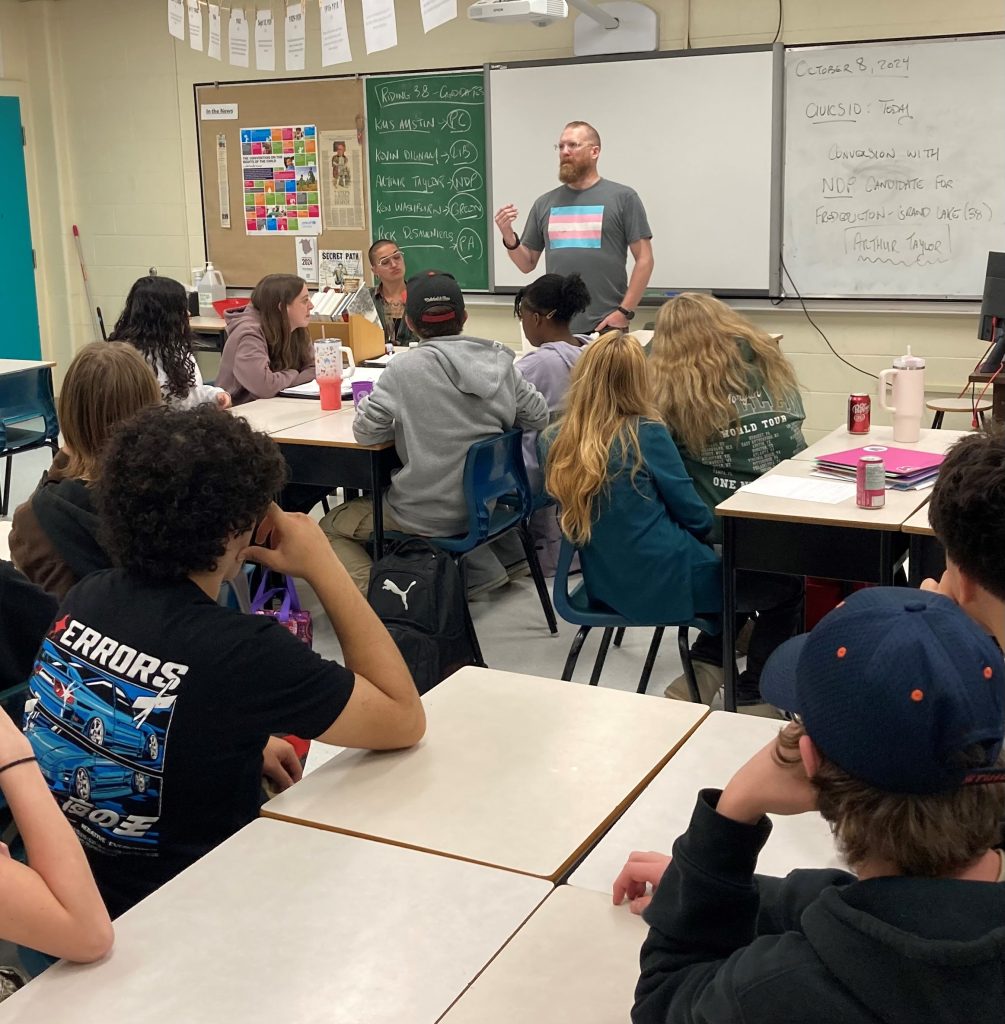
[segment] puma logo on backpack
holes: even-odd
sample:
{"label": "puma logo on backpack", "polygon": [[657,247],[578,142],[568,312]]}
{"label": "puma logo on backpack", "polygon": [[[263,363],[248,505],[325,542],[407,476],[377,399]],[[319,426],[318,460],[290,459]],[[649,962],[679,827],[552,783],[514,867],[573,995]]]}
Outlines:
{"label": "puma logo on backpack", "polygon": [[418,580],[412,580],[408,587],[403,592],[392,579],[384,579],[382,589],[389,591],[397,595],[401,600],[405,611],[408,610],[407,594],[416,584]]}

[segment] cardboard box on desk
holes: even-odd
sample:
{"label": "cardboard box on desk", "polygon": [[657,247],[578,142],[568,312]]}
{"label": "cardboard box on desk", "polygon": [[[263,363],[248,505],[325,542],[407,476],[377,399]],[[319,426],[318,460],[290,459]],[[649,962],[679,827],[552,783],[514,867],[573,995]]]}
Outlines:
{"label": "cardboard box on desk", "polygon": [[364,317],[351,314],[348,322],[324,320],[310,322],[308,328],[311,340],[315,341],[324,338],[338,340],[351,349],[357,366],[365,359],[369,359],[384,355],[385,351],[385,339],[384,332],[378,324],[373,324]]}

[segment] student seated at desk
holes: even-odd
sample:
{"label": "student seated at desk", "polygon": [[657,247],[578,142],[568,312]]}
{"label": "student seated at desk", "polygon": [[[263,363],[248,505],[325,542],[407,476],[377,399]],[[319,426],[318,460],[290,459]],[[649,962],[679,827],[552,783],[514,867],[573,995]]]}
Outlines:
{"label": "student seated at desk", "polygon": [[[738,771],[723,790],[701,790],[688,830],[674,845],[673,858],[631,859],[614,884],[614,900],[644,902],[647,882],[656,889],[643,915],[651,928],[643,950],[632,1019],[637,1024],[703,1021],[804,1024],[823,1022],[1001,1022],[1005,990],[1005,857],[992,847],[1005,805],[1005,762],[1001,755],[1005,716],[1005,674],[999,649],[969,617],[943,596],[894,587],[856,592],[808,633],[781,647],[765,667],[762,684],[766,698],[801,716]],[[754,875],[757,858],[772,829],[768,814],[791,815],[814,812],[824,816],[855,875],[835,870],[800,870],[782,879]]]}
{"label": "student seated at desk", "polygon": [[226,338],[216,383],[230,394],[235,406],[254,400],[275,397],[282,389],[312,381],[315,376],[313,347],[307,330],[312,306],[306,283],[301,278],[286,274],[272,274],[260,280],[253,291],[247,307],[226,311]]}
{"label": "student seated at desk", "polygon": [[[773,339],[713,296],[684,292],[664,304],[657,316],[649,363],[657,405],[676,442],[686,468],[710,511],[737,489],[807,447],[800,428],[805,416],[794,371]],[[738,616],[737,634],[756,608],[747,654],[747,664],[738,681],[738,703],[758,704],[760,670],[772,651],[801,627],[803,580],[776,574],[738,572],[737,599],[744,613]],[[722,685],[722,645],[719,638],[700,633],[691,650],[702,701],[709,704]],[[667,686],[666,697],[690,700],[683,674]],[[716,519],[710,539],[714,544],[721,540],[720,523]]]}
{"label": "student seated at desk", "polygon": [[[393,641],[339,564],[316,522],[270,503],[285,477],[284,461],[275,443],[240,419],[208,405],[185,413],[164,408],[146,410],[123,426],[107,445],[97,501],[117,568],[88,576],[69,593],[41,650],[31,689],[36,702],[25,728],[57,800],[82,841],[111,916],[118,916],[257,816],[262,773],[283,790],[301,775],[292,746],[271,733],[291,734],[352,747],[387,749],[414,745],[424,734],[424,712],[413,681]],[[237,575],[246,556],[279,572],[305,578],[318,595],[340,642],[346,667],[315,654],[274,618],[246,615],[215,603],[222,582]],[[75,703],[64,702],[67,682],[74,688]]]}
{"label": "student seated at desk", "polygon": [[[545,274],[517,292],[514,305],[515,315],[520,322],[523,333],[533,350],[521,358],[517,365],[524,378],[534,385],[547,401],[550,419],[553,423],[564,408],[573,368],[591,338],[585,335],[573,335],[570,328],[571,318],[588,308],[590,295],[579,274],[574,273],[565,277],[557,274]],[[554,575],[561,535],[554,506],[538,509],[532,518],[531,527],[545,575]],[[538,459],[538,431],[526,431],[523,440],[524,459],[531,485],[536,494],[542,492],[544,474]]]}
{"label": "student seated at desk", "polygon": [[186,291],[180,283],[170,278],[151,275],[137,280],[129,291],[123,311],[108,340],[127,342],[136,347],[156,374],[165,403],[178,408],[191,408],[206,402],[215,402],[225,409],[231,404],[230,395],[220,387],[204,384],[193,350]]}
{"label": "student seated at desk", "polygon": [[637,622],[686,621],[701,613],[715,613],[722,605],[720,560],[705,539],[712,527],[712,515],[695,491],[671,437],[654,406],[644,350],[633,336],[609,331],[587,347],[574,368],[564,417],[543,436],[547,450],[546,489],[560,504],[559,521],[564,535],[579,548],[584,580],[590,598]]}
{"label": "student seated at desk", "polygon": [[[358,407],[353,426],[355,438],[362,445],[393,441],[403,465],[394,475],[384,500],[384,528],[424,536],[451,536],[467,532],[468,512],[463,492],[463,470],[468,449],[475,442],[517,427],[538,431],[548,424],[547,402],[514,365],[514,353],[501,343],[462,334],[467,316],[461,291],[452,275],[430,271],[408,280],[406,313],[411,329],[424,339],[419,346],[393,359]],[[321,521],[333,548],[362,592],[366,592],[372,562],[363,544],[372,536],[373,520],[370,498],[359,498],[341,505]],[[504,547],[502,562],[487,545],[466,555],[468,594],[507,583],[510,549]],[[511,556],[512,564],[526,570],[522,548]]]}
{"label": "student seated at desk", "polygon": [[10,541],[11,559],[28,579],[60,599],[77,581],[93,571],[110,567],[111,563],[98,532],[98,519],[92,492],[99,475],[99,462],[104,446],[115,427],[140,409],[161,403],[161,392],[153,373],[136,348],[124,342],[95,342],[80,350],[68,368],[59,397],[57,409],[63,445],[30,498],[14,511]]}

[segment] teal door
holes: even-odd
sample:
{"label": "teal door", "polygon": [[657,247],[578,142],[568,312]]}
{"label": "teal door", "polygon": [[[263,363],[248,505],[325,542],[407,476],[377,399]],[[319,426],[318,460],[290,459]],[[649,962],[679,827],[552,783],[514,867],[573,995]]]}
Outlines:
{"label": "teal door", "polygon": [[17,97],[0,97],[0,166],[5,167],[6,183],[3,201],[0,205],[0,306],[4,311],[4,323],[0,333],[0,358],[38,359],[41,355],[33,254],[30,227],[20,104]]}

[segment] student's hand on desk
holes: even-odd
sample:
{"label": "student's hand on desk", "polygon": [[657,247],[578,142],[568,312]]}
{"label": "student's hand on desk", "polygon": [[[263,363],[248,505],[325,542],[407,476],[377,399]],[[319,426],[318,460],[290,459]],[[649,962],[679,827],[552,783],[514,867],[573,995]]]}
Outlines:
{"label": "student's hand on desk", "polygon": [[647,907],[665,871],[671,860],[670,856],[654,851],[633,851],[613,884],[613,903],[619,907],[627,897],[631,913],[638,915]]}
{"label": "student's hand on desk", "polygon": [[270,737],[263,751],[262,775],[270,780],[276,790],[280,792],[284,791],[302,778],[303,771],[299,760],[291,744],[279,737]]}
{"label": "student's hand on desk", "polygon": [[817,810],[817,791],[807,776],[802,760],[798,759],[797,752],[791,752],[786,755],[797,759],[791,764],[779,764],[775,758],[776,740],[772,739],[734,774],[719,798],[717,813],[738,822],[753,824],[758,822],[764,814],[793,815]]}
{"label": "student's hand on desk", "polygon": [[332,550],[329,542],[316,520],[304,514],[286,512],[273,503],[259,524],[251,545],[240,554],[242,558],[256,562],[278,572],[309,580],[319,571],[344,570]]}

